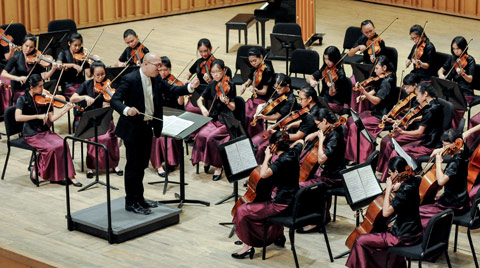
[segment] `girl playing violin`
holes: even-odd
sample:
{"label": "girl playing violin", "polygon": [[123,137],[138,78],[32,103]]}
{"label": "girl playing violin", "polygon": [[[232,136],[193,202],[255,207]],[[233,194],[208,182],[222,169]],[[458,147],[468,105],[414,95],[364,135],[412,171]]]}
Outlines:
{"label": "girl playing violin", "polygon": [[[388,113],[397,101],[399,92],[396,86],[396,79],[393,70],[393,66],[386,56],[382,55],[377,58],[377,63],[375,66],[375,73],[377,77],[372,78],[372,80],[376,80],[371,87],[373,88],[371,91],[367,91],[363,85],[359,83],[356,84],[362,95],[358,96],[360,100],[367,100],[375,106],[372,111],[364,111],[359,115],[367,131],[375,138],[380,134],[381,130],[378,126],[383,116]],[[345,158],[350,161],[355,162],[357,161],[357,142],[360,142],[360,148],[359,163],[363,163],[372,152],[373,152],[374,148],[368,140],[362,135],[360,135],[360,141],[357,141],[357,127],[352,117],[350,117],[345,125],[347,125],[345,134],[346,140],[346,149]],[[370,85],[365,85],[366,87],[370,87]]]}
{"label": "girl playing violin", "polygon": [[[22,43],[22,50],[15,52],[14,56],[10,58],[2,72],[0,77],[11,80],[12,92],[13,94],[12,103],[15,103],[18,97],[24,94],[28,87],[26,83],[27,77],[29,73],[34,74],[40,74],[43,80],[45,80],[51,77],[58,67],[57,65],[53,65],[49,71],[45,71],[43,67],[38,64],[35,64],[36,53],[39,51],[35,50],[37,39],[33,34],[27,34]],[[50,84],[56,85],[54,81],[50,81]]]}
{"label": "girl playing violin", "polygon": [[[3,114],[6,108],[8,108],[11,104],[12,93],[11,91],[10,84],[10,80],[5,78],[0,78],[0,114],[4,115]],[[13,57],[15,50],[16,52],[14,45],[9,43],[9,45],[5,46],[0,46],[0,70],[3,70],[8,60]]]}
{"label": "girl playing violin", "polygon": [[[320,95],[325,99],[332,110],[336,113],[344,113],[344,109],[348,109],[348,105],[350,104],[351,92],[351,83],[348,82],[342,64],[340,63],[341,55],[337,47],[333,46],[329,46],[325,50],[323,55],[324,63],[320,70],[316,71],[310,76],[307,77],[307,81],[313,88],[317,87],[319,80],[322,79],[322,91]],[[331,76],[333,81],[329,81]]]}
{"label": "girl playing violin", "polygon": [[138,65],[138,66],[142,63],[144,55],[148,53],[149,49],[144,46],[140,41],[138,36],[135,31],[131,29],[126,29],[123,35],[124,40],[127,46],[124,51],[119,58],[118,62],[114,65],[121,67],[128,65]]}
{"label": "girl playing violin", "polygon": [[[343,131],[341,125],[335,128],[326,135],[323,135],[325,131],[333,126],[334,123],[338,121],[334,114],[333,114],[325,108],[321,108],[316,112],[312,114],[316,125],[319,130],[308,135],[305,139],[306,142],[318,139],[318,156],[317,163],[323,167],[316,170],[312,179],[299,183],[300,187],[308,186],[320,182],[324,182],[328,188],[342,187],[342,176],[339,172],[345,168],[344,158],[345,150],[345,145]],[[310,225],[296,231],[299,233],[304,233],[317,232],[320,230],[316,226]],[[327,198],[327,211],[329,211],[331,204],[331,196]],[[326,217],[326,223],[330,222],[330,213],[328,213]]]}
{"label": "girl playing violin", "polygon": [[[467,54],[468,48],[468,44],[466,40],[463,36],[457,36],[452,40],[451,47],[451,56],[438,71],[439,78],[451,80],[457,83],[468,104],[473,100],[474,94],[472,84],[475,67],[475,60],[472,56]],[[455,110],[451,127],[456,128],[461,118],[463,118],[465,111],[461,110]],[[448,77],[444,76],[448,74]]]}
{"label": "girl playing violin", "polygon": [[246,101],[245,110],[245,116],[247,129],[246,130],[249,136],[252,137],[264,131],[264,124],[263,120],[258,121],[254,127],[250,125],[259,106],[263,107],[263,104],[271,97],[274,90],[272,86],[274,73],[272,68],[264,63],[264,56],[263,51],[255,47],[248,50],[248,58],[252,68],[248,80],[242,85],[241,94],[243,94],[247,88],[252,92],[252,97]]}
{"label": "girl playing violin", "polygon": [[[241,250],[232,254],[232,258],[243,259],[248,256],[251,260],[255,253],[254,247],[262,247],[264,236],[264,221],[267,217],[277,215],[289,207],[292,203],[298,189],[299,167],[299,156],[304,142],[300,140],[290,149],[287,141],[282,139],[282,131],[278,131],[270,137],[271,146],[265,149],[265,158],[261,167],[260,173],[261,181],[267,180],[272,186],[263,199],[267,201],[260,202],[246,203],[239,206],[234,216],[233,221],[236,225],[235,231],[239,239],[243,242],[243,246]],[[286,239],[283,233],[283,226],[279,225],[271,225],[268,230],[266,236],[267,245],[273,243],[277,246],[284,247]],[[272,199],[271,188],[277,187],[275,195]],[[269,163],[274,156],[278,156],[274,162]]]}
{"label": "girl playing violin", "polygon": [[426,80],[430,80],[431,76],[434,75],[435,70],[433,70],[431,64],[436,54],[435,46],[431,43],[429,39],[425,33],[423,27],[417,24],[410,27],[410,37],[414,44],[408,57],[406,61],[406,65],[407,69],[413,63],[413,70],[410,72],[418,75],[422,81]]}
{"label": "girl playing violin", "polygon": [[[419,242],[422,238],[422,229],[420,225],[419,206],[420,199],[419,192],[420,178],[412,175],[405,159],[397,156],[390,159],[388,163],[388,170],[389,176],[387,179],[384,195],[383,204],[381,211],[383,217],[391,217],[395,213],[397,217],[393,226],[383,233],[371,233],[358,236],[354,244],[346,264],[347,267],[354,268],[362,268],[385,267],[388,248],[397,245],[411,245]],[[390,267],[406,267],[406,263],[405,258],[397,255],[390,255]],[[394,193],[393,200],[389,197]]]}
{"label": "girl playing violin", "polygon": [[[160,177],[165,177],[165,171],[161,164],[165,161],[165,142],[167,142],[167,157],[168,161],[165,165],[169,172],[174,170],[175,167],[179,165],[179,160],[183,155],[181,148],[181,140],[163,137],[158,137],[160,138],[152,137],[152,149],[150,157],[150,161]],[[160,76],[170,84],[184,85],[183,83],[175,78],[171,73],[171,62],[167,56],[161,56],[161,66],[159,70]],[[179,96],[171,94],[169,91],[162,91],[163,106],[183,110],[184,96]]]}
{"label": "girl playing violin", "polygon": [[[95,87],[103,89],[100,83],[102,83],[106,81],[105,65],[100,61],[96,61],[91,64],[90,71],[93,75],[93,79],[83,82],[77,90],[72,96],[70,100],[74,103],[82,102],[82,101],[86,102],[86,111],[97,109],[104,107],[109,107],[109,103],[105,99],[102,92],[96,92]],[[112,119],[110,126],[106,133],[97,137],[98,143],[105,145],[108,149],[109,167],[112,167],[114,172],[119,176],[123,176],[123,171],[118,167],[120,156],[118,142],[118,138],[115,134],[115,126]],[[87,178],[93,178],[94,174],[92,169],[95,169],[95,147],[88,144],[88,150],[86,159],[87,171]],[[106,170],[105,154],[105,150],[98,150],[98,169],[102,170]],[[80,120],[81,114],[80,114],[76,121]],[[95,138],[91,138],[90,141],[95,141]]]}
{"label": "girl playing violin", "polygon": [[82,84],[85,80],[85,75],[91,78],[91,74],[88,63],[85,63],[81,68],[82,62],[75,59],[73,55],[78,54],[84,53],[82,45],[83,44],[83,40],[82,36],[78,33],[72,33],[69,38],[68,45],[69,45],[69,49],[61,51],[58,56],[57,62],[63,65],[66,70],[65,70],[61,79],[61,83],[63,94],[68,100],[73,95]]}
{"label": "girl playing violin", "polygon": [[[210,165],[215,166],[215,171],[213,177],[213,181],[220,180],[222,173],[222,163],[218,147],[219,144],[229,141],[230,139],[225,120],[222,113],[234,118],[233,112],[235,109],[235,102],[236,92],[233,84],[226,75],[227,68],[222,60],[217,59],[212,62],[212,67],[211,72],[213,79],[212,81],[203,92],[201,97],[197,100],[197,106],[201,109],[202,115],[214,118],[198,132],[195,138],[192,151],[192,162],[194,165],[200,162],[205,162],[204,173],[208,173]],[[206,107],[205,100],[210,104]]]}
{"label": "girl playing violin", "polygon": [[[273,86],[275,91],[271,99],[276,99],[284,95],[288,98],[281,102],[276,106],[266,115],[260,114],[256,118],[266,120],[273,121],[278,121],[288,115],[291,111],[296,110],[300,107],[298,104],[292,90],[290,88],[291,78],[282,73],[276,73],[274,79],[275,82]],[[264,133],[260,133],[253,137],[251,142],[257,146],[256,159],[259,164],[263,162],[265,149],[268,145],[268,138],[266,139],[264,138],[266,131]]]}
{"label": "girl playing violin", "polygon": [[[385,42],[378,37],[374,24],[371,20],[366,20],[361,23],[361,31],[363,35],[357,40],[352,49],[348,52],[348,56],[352,57],[359,51],[363,53],[363,63],[374,63],[376,58],[383,53],[385,46]],[[369,44],[373,43],[374,44],[367,47],[367,43]],[[374,48],[377,47],[377,49]]]}
{"label": "girl playing violin", "polygon": [[306,86],[300,90],[299,95],[297,98],[297,101],[300,105],[301,109],[308,108],[308,112],[301,115],[300,119],[286,125],[285,126],[285,130],[289,131],[288,137],[289,141],[293,142],[297,140],[302,139],[308,135],[316,131],[317,129],[314,119],[312,115],[316,113],[320,108],[321,105],[319,104],[318,97],[316,90],[309,86]]}
{"label": "girl playing violin", "polygon": [[[60,182],[65,180],[64,146],[63,139],[55,133],[50,131],[49,126],[74,106],[67,103],[67,107],[58,114],[54,114],[53,107],[48,111],[48,106],[40,106],[34,100],[34,96],[45,92],[43,80],[39,74],[32,74],[29,78],[27,82],[29,89],[25,94],[19,97],[16,105],[15,118],[16,122],[24,122],[22,134],[27,144],[37,149],[40,154],[38,161],[38,176],[44,179],[53,182]],[[67,147],[67,158],[69,179],[77,188],[83,185],[75,179],[75,171],[69,150]],[[35,185],[38,178],[35,173],[34,168],[30,166],[30,178]]]}
{"label": "girl playing violin", "polygon": [[436,179],[440,187],[444,187],[443,193],[434,204],[431,204],[420,206],[420,215],[423,228],[425,228],[430,218],[436,214],[450,208],[454,211],[455,215],[460,215],[466,212],[469,208],[469,196],[467,192],[467,179],[469,155],[468,149],[464,146],[464,150],[460,147],[452,153],[452,157],[448,163],[444,170],[442,170],[442,163],[443,161],[442,154],[446,149],[454,144],[456,139],[461,138],[461,134],[454,129],[450,129],[442,134],[441,138],[443,147],[436,149],[432,152],[431,157],[435,157],[436,165]]}
{"label": "girl playing violin", "polygon": [[[416,108],[420,109],[411,120],[414,122],[420,122],[414,127],[409,127],[403,128],[394,123],[394,127],[396,133],[393,137],[403,149],[406,153],[416,158],[420,156],[430,154],[436,147],[440,146],[440,138],[443,131],[443,110],[442,105],[438,102],[435,90],[431,84],[426,82],[420,82],[415,89],[416,98],[419,103],[421,103],[423,108]],[[387,136],[382,139],[378,164],[377,171],[383,173],[381,180],[385,181],[386,177],[385,172],[387,169],[387,160],[398,154],[392,147],[390,136]]]}

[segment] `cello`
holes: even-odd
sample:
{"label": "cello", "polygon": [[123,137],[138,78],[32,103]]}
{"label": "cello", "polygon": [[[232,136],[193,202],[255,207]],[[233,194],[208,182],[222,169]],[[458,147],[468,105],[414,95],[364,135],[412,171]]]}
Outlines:
{"label": "cello", "polygon": [[470,191],[475,184],[477,178],[480,173],[480,146],[477,146],[477,147],[471,156],[470,159],[468,166],[467,187],[467,192],[471,192]]}

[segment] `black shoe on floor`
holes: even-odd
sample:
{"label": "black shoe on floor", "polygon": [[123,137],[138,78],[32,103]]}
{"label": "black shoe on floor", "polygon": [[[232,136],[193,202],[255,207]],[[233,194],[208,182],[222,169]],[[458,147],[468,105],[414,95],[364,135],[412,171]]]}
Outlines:
{"label": "black shoe on floor", "polygon": [[75,183],[69,179],[69,184],[70,182],[73,186],[78,187],[82,187],[83,186],[82,183],[78,182],[78,181]]}
{"label": "black shoe on floor", "polygon": [[37,178],[35,178],[33,172],[34,174],[34,167],[32,166],[29,168],[30,172],[30,178],[31,182],[35,185],[37,185]]}
{"label": "black shoe on floor", "polygon": [[286,239],[286,238],[283,234],[280,236],[276,239],[275,239],[273,243],[277,246],[282,248],[285,247]]}
{"label": "black shoe on floor", "polygon": [[125,175],[124,174],[123,170],[119,169],[117,172],[114,168],[113,171],[113,172],[117,174],[116,175],[121,176]]}
{"label": "black shoe on floor", "polygon": [[151,214],[151,210],[147,208],[142,207],[139,203],[135,203],[131,205],[125,205],[125,210],[131,212],[138,214],[147,215]]}
{"label": "black shoe on floor", "polygon": [[250,259],[254,259],[253,258],[255,251],[255,250],[253,247],[249,249],[248,250],[241,254],[236,253],[232,253],[231,256],[236,259],[243,259],[247,256],[249,256]]}
{"label": "black shoe on floor", "polygon": [[212,179],[213,181],[217,181],[221,179],[222,177],[223,172],[223,168],[222,167],[221,173],[218,175],[213,175]]}
{"label": "black shoe on floor", "polygon": [[152,201],[144,199],[144,201],[142,202],[138,202],[143,208],[148,209],[158,207],[158,202],[154,201]]}
{"label": "black shoe on floor", "polygon": [[166,178],[166,172],[165,171],[163,172],[158,172],[157,170],[157,173],[159,176],[164,178],[165,176]]}
{"label": "black shoe on floor", "polygon": [[87,171],[86,176],[86,177],[90,179],[94,177],[94,175],[93,171]]}

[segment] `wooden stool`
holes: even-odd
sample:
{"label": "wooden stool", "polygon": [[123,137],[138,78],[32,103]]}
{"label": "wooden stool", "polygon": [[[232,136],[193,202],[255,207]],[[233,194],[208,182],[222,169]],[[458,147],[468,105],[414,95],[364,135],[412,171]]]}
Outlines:
{"label": "wooden stool", "polygon": [[255,21],[256,25],[256,27],[257,45],[259,41],[258,27],[258,23],[255,19],[253,14],[237,14],[237,15],[227,22],[226,23],[226,51],[228,54],[229,42],[229,30],[231,29],[238,30],[239,42],[240,44],[241,40],[241,30],[244,30],[245,34],[245,45],[249,44],[248,43],[247,41],[248,39],[247,34],[248,36],[248,29]]}

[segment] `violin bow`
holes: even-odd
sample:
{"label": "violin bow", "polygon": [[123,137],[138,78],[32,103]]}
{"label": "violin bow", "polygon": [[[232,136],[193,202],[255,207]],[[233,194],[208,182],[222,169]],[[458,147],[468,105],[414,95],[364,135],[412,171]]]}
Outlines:
{"label": "violin bow", "polygon": [[4,30],[4,34],[5,36],[6,32],[9,28],[13,22],[13,20],[11,20],[11,21]]}
{"label": "violin bow", "polygon": [[254,71],[252,83],[248,86],[251,86],[253,84],[255,88],[255,84],[256,82],[255,80],[256,74],[258,70],[264,62],[267,56],[269,55],[270,51],[269,52],[268,51],[262,59],[261,63],[257,66],[260,66]]}
{"label": "violin bow", "polygon": [[178,77],[180,77],[182,73],[186,70],[193,60],[192,58],[183,69],[178,75],[179,76],[176,76],[172,83],[172,84],[176,82],[178,79]]}
{"label": "violin bow", "polygon": [[[26,80],[28,80],[28,79],[32,73],[39,61],[35,61],[34,65],[28,74]],[[40,54],[41,55],[45,54],[44,53],[47,49],[53,40],[53,38],[52,36],[50,40],[44,49]],[[38,57],[40,57],[39,55]]]}
{"label": "violin bow", "polygon": [[[398,17],[394,19],[380,34],[378,34],[374,41],[372,41],[370,45],[372,48],[372,53],[373,51],[372,55],[376,58],[375,56],[374,45],[375,41],[394,23],[399,19]],[[368,50],[368,47],[367,48]]]}
{"label": "violin bow", "polygon": [[[149,36],[149,35],[156,29],[152,28],[142,41],[141,44],[145,44],[144,43]],[[130,59],[129,57],[128,59],[125,63],[126,66],[128,66],[128,64],[134,56],[135,54],[131,56],[130,55]],[[139,61],[141,60],[139,59],[138,59]]]}
{"label": "violin bow", "polygon": [[[419,45],[423,42],[419,42],[421,43],[416,44],[415,53],[415,65],[418,60],[418,49]],[[421,34],[420,39],[420,41],[423,37],[425,33],[427,24],[428,24],[428,20],[427,20],[424,25],[423,28],[422,34]]]}
{"label": "violin bow", "polygon": [[[99,40],[102,35],[103,35],[104,30],[103,28],[101,32],[94,43],[92,47],[87,54],[84,61],[82,63],[80,67],[81,69],[82,70],[85,63],[86,61],[87,63],[88,59],[92,52]],[[77,76],[78,76],[80,72],[77,72]]]}
{"label": "violin bow", "polygon": [[210,56],[207,60],[203,60],[205,61],[205,66],[206,72],[210,77],[210,70],[209,72],[207,62],[209,58],[213,56],[214,56],[214,54],[219,48],[219,46],[217,46],[215,50],[212,52]]}
{"label": "violin bow", "polygon": [[[210,115],[210,112],[213,107],[215,100],[218,99],[217,95],[215,95],[215,97],[211,104],[209,109],[208,112]],[[220,83],[222,82],[225,76],[226,72],[226,70],[225,70],[222,76],[222,79],[218,82]],[[218,86],[221,87],[221,84]],[[222,91],[223,93],[223,89],[222,87]]]}
{"label": "violin bow", "polygon": [[50,101],[44,117],[47,118],[48,114],[49,111],[53,102],[54,98],[55,95],[59,86],[61,79],[62,76],[64,72],[64,69],[62,69],[57,82],[56,86],[52,95],[52,97],[51,101]]}
{"label": "violin bow", "polygon": [[[468,41],[470,42],[468,42],[466,47],[461,54],[457,59],[460,59],[466,52],[468,48],[470,43],[473,39],[473,38]],[[447,78],[450,74],[454,68],[454,67],[455,66],[453,62],[452,66],[447,74],[446,76],[445,74],[445,79],[447,79]],[[459,65],[461,66],[460,63]]]}

